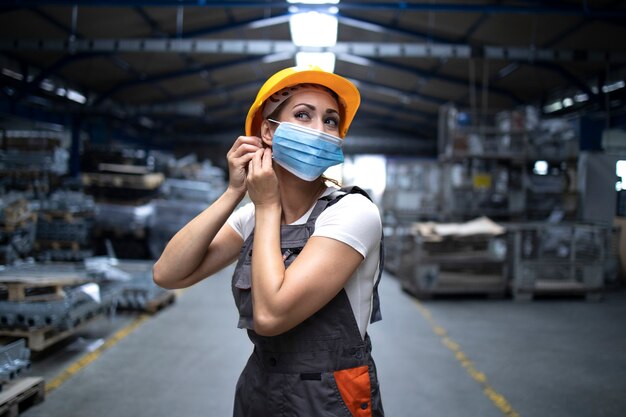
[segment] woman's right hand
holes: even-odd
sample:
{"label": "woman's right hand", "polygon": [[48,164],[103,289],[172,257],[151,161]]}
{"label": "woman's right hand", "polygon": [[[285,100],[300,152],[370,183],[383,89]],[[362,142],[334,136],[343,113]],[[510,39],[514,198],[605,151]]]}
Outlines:
{"label": "woman's right hand", "polygon": [[246,181],[248,164],[254,156],[257,150],[262,149],[262,143],[260,138],[255,136],[239,136],[227,154],[227,157],[229,169],[229,188],[230,188],[243,194],[246,192]]}

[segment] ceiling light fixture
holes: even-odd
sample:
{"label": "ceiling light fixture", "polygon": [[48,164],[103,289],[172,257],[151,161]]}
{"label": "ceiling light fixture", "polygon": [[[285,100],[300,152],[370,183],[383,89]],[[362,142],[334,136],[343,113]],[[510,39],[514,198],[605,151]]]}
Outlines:
{"label": "ceiling light fixture", "polygon": [[602,92],[606,94],[625,87],[625,82],[622,80],[615,82],[602,86]]}
{"label": "ceiling light fixture", "polygon": [[337,32],[338,22],[336,17],[326,14],[313,11],[309,12],[295,14],[290,17],[290,29],[292,41],[296,46],[303,47],[331,47],[336,45],[337,39]]}
{"label": "ceiling light fixture", "polygon": [[574,100],[579,103],[589,100],[589,96],[585,93],[581,93],[579,92],[574,96]]}
{"label": "ceiling light fixture", "polygon": [[338,4],[340,0],[287,0],[288,3],[293,4]]}
{"label": "ceiling light fixture", "polygon": [[307,68],[311,66],[318,66],[324,70],[328,72],[334,72],[335,62],[335,54],[330,52],[324,52],[320,53],[316,52],[298,52],[296,55],[296,67]]}
{"label": "ceiling light fixture", "polygon": [[562,103],[559,99],[559,101],[556,101],[543,107],[544,112],[547,113],[552,113],[561,110],[563,107]]}

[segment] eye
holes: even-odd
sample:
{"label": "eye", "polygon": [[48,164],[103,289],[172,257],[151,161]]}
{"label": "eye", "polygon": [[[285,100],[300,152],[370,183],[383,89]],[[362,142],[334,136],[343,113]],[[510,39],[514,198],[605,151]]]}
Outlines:
{"label": "eye", "polygon": [[299,120],[308,120],[310,119],[310,115],[307,112],[303,111],[299,111],[295,113],[294,117]]}
{"label": "eye", "polygon": [[334,128],[338,128],[339,122],[338,118],[334,117],[329,117],[324,120],[324,123],[329,126]]}

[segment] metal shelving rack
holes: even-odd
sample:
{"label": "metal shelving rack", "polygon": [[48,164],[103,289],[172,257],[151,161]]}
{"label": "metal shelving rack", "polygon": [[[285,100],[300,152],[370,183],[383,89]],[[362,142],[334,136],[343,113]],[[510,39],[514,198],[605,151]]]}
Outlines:
{"label": "metal shelving rack", "polygon": [[[577,134],[569,122],[559,119],[552,121],[540,121],[532,106],[523,110],[479,112],[442,105],[440,109],[438,143],[439,157],[442,167],[442,216],[448,220],[467,219],[481,215],[502,220],[535,220],[547,218],[553,207],[558,206],[568,219],[575,219],[577,212],[578,194],[571,179],[575,174],[577,155]],[[547,175],[534,175],[529,165],[540,159],[553,166]],[[560,188],[558,182],[562,178],[565,185]]]}

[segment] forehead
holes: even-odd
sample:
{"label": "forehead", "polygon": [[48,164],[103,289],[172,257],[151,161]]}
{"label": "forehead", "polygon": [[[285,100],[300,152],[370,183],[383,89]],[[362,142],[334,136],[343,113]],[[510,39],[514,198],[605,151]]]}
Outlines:
{"label": "forehead", "polygon": [[318,107],[323,108],[323,110],[332,109],[338,112],[338,104],[335,98],[330,93],[323,90],[307,90],[294,95],[291,99],[289,103],[291,107],[301,104],[309,104]]}

